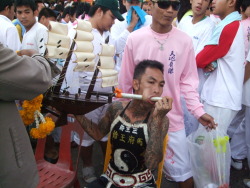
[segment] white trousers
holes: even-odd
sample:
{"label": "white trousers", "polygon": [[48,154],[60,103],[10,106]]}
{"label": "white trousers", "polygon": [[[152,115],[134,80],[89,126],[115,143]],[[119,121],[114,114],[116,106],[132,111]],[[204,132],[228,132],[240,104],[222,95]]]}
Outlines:
{"label": "white trousers", "polygon": [[[204,108],[206,113],[207,113],[213,117],[216,124],[217,122],[218,126],[216,129],[220,129],[222,131],[226,134],[227,134],[227,131],[230,124],[236,115],[238,111],[233,110],[219,107],[210,105],[206,103],[204,103]],[[201,124],[200,126],[202,126]]]}
{"label": "white trousers", "polygon": [[232,138],[238,128],[239,128],[245,117],[245,107],[246,106],[242,105],[242,109],[240,110],[232,121],[229,127],[228,128],[227,132],[230,138]]}
{"label": "white trousers", "polygon": [[[243,159],[247,157],[248,159],[248,165],[250,168],[250,107],[245,106],[243,112],[245,112],[238,115],[237,113],[237,118],[242,120],[241,121],[240,123],[239,123],[237,128],[231,138],[231,144],[230,142],[231,147],[232,157],[236,159]],[[244,117],[240,116],[242,114],[244,115]],[[240,121],[236,121],[234,122],[238,122]],[[231,126],[235,126],[237,125],[233,125]]]}

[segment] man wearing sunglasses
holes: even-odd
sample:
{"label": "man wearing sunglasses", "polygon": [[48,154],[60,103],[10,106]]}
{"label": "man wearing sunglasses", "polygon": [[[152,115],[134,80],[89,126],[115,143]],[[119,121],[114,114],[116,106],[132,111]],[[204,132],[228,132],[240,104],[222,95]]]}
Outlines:
{"label": "man wearing sunglasses", "polygon": [[164,78],[166,83],[163,90],[163,96],[169,96],[173,98],[173,107],[167,116],[170,121],[170,125],[168,134],[169,138],[168,145],[165,155],[164,173],[166,178],[179,183],[180,188],[193,188],[194,186],[187,147],[183,113],[180,100],[181,95],[183,95],[186,101],[188,110],[198,119],[198,121],[209,128],[215,128],[216,126],[211,116],[205,113],[203,106],[199,100],[199,95],[197,91],[198,83],[199,82],[192,39],[185,33],[172,26],[172,21],[175,18],[180,7],[180,2],[176,0],[152,0],[151,8],[152,16],[152,24],[134,32],[128,37],[123,57],[119,80],[119,88],[121,88],[124,93],[132,93],[131,83],[132,83],[134,67],[141,61],[145,59],[156,60],[164,64]]}

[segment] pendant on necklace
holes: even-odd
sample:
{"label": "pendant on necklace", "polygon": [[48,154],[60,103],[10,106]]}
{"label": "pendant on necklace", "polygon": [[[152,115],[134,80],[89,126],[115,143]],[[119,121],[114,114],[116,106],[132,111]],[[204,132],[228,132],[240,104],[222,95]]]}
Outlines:
{"label": "pendant on necklace", "polygon": [[160,45],[159,49],[160,51],[164,51],[164,46],[167,41],[167,38],[163,39],[162,42],[161,42],[154,37],[155,41]]}

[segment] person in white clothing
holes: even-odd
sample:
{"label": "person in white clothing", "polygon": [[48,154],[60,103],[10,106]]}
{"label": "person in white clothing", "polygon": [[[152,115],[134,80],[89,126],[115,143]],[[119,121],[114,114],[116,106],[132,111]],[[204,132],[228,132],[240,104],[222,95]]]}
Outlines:
{"label": "person in white clothing", "polygon": [[[218,123],[217,131],[218,131],[226,137],[228,128],[233,119],[241,108],[242,98],[245,63],[244,42],[244,37],[242,24],[240,23],[241,19],[240,10],[241,0],[231,1],[227,1],[213,0],[212,6],[214,15],[215,14],[221,17],[221,22],[216,25],[211,38],[204,48],[196,57],[197,66],[211,72],[205,83],[202,90],[201,97],[204,102],[205,110],[215,118],[215,122]],[[212,65],[215,60],[217,63],[217,69]],[[230,170],[226,170],[226,173],[230,174]],[[230,149],[228,152],[231,154]]]}
{"label": "person in white clothing", "polygon": [[[207,107],[212,110],[212,112],[218,124],[218,129],[220,129],[226,134],[228,128],[233,118],[241,108],[241,104],[243,85],[245,55],[244,52],[244,38],[242,24],[240,23],[241,17],[238,11],[240,11],[240,3],[236,3],[235,7],[231,6],[229,8],[222,5],[216,0],[212,3],[213,13],[219,15],[222,20],[215,28],[211,38],[203,49],[196,57],[197,65],[199,68],[203,68],[207,71],[211,72],[205,83],[202,90],[201,97]],[[219,68],[215,68],[210,64],[216,60]],[[217,110],[221,111],[221,113],[225,113],[223,117],[222,114],[218,114]],[[227,14],[223,13],[227,10]],[[219,121],[225,121],[223,123]]]}
{"label": "person in white clothing", "polygon": [[[121,66],[123,53],[127,39],[130,33],[134,31],[136,26],[138,23],[140,18],[136,12],[131,10],[132,12],[130,20],[131,20],[129,24],[128,23],[128,12],[121,14],[123,15],[124,21],[115,20],[115,24],[111,27],[111,35],[115,42],[116,56],[115,55],[116,66],[116,70],[118,70],[119,71]],[[142,0],[123,0],[123,4],[126,8],[127,10],[128,11],[132,8],[130,7],[133,6],[141,7],[142,3]],[[145,20],[144,22],[139,28],[150,25],[152,22],[152,16],[150,15],[146,15],[145,13]]]}
{"label": "person in white clothing", "polygon": [[[212,1],[213,0],[191,0],[191,6],[193,14],[194,15],[187,16],[182,19],[179,23],[177,27],[178,28],[189,35],[192,39],[193,44],[194,48],[195,54],[196,55],[201,51],[207,42],[210,38],[215,25],[213,21],[211,20],[209,16],[206,16],[206,11],[209,7]],[[195,117],[189,112],[187,108],[183,96],[182,98],[182,105],[184,112],[184,121],[186,133],[187,136],[198,128],[199,123]],[[199,84],[198,90],[200,95],[204,83],[206,79],[205,73],[202,69],[198,68]]]}
{"label": "person in white clothing", "polygon": [[[242,117],[241,120],[243,119],[244,120],[240,122],[240,125],[238,121],[238,127],[234,134],[233,135],[231,142],[232,153],[232,157],[243,159],[247,156],[248,162],[248,167],[250,167],[250,143],[249,139],[250,135],[250,78],[250,50],[246,59],[247,63],[246,63],[244,80],[243,93],[242,103],[243,105],[243,109],[241,114],[237,114],[237,116]],[[239,170],[242,168],[242,160],[238,161],[239,164],[236,164],[233,166]],[[250,187],[250,179],[244,179],[244,184],[248,187]],[[231,165],[234,162],[232,161]]]}
{"label": "person in white clothing", "polygon": [[19,20],[24,26],[26,30],[26,31],[23,37],[21,49],[33,49],[39,52],[41,54],[39,55],[44,55],[46,48],[45,44],[48,38],[48,34],[47,29],[44,25],[41,24],[36,21],[36,16],[37,8],[34,0],[16,0],[15,4],[16,8],[16,13],[17,17]]}
{"label": "person in white clothing", "polygon": [[12,21],[14,17],[14,0],[1,0],[0,3],[0,23],[1,27],[0,32],[0,41],[4,46],[9,48],[13,50],[14,51],[20,50],[21,45],[18,33],[16,28],[12,22]]}
{"label": "person in white clothing", "polygon": [[[228,129],[228,135],[230,136],[231,140],[230,144],[231,148],[232,155],[231,166],[233,167],[237,170],[241,170],[243,166],[243,164],[242,160],[247,157],[247,152],[248,150],[246,144],[247,144],[247,140],[245,138],[245,134],[249,134],[249,129],[249,125],[245,123],[245,122],[248,117],[246,113],[245,101],[244,97],[247,90],[247,85],[244,84],[243,91],[243,101],[242,109],[238,112],[236,116],[230,125]],[[250,31],[250,1],[246,0],[243,0],[243,2],[241,6],[241,11],[242,19],[241,23],[243,26],[245,42],[245,55],[246,59],[249,51]],[[249,66],[247,61],[246,63],[246,68]],[[247,72],[244,73],[247,74]]]}
{"label": "person in white clothing", "polygon": [[[94,53],[96,56],[95,62],[98,63],[99,57],[97,56],[101,51],[101,45],[109,41],[109,44],[112,43],[109,30],[114,23],[114,21],[116,18],[121,21],[124,20],[122,16],[119,11],[118,4],[118,0],[96,0],[94,6],[92,6],[89,12],[89,17],[90,15],[89,21],[92,25],[92,34],[94,35],[94,39],[92,43],[94,47]],[[79,143],[79,138],[75,135],[74,140],[77,144],[81,144],[82,148],[81,154],[82,153],[81,157],[83,161],[83,167],[82,171],[85,182],[90,183],[96,179],[92,162],[92,151],[95,140],[86,133],[84,133],[83,142]],[[89,119],[93,121],[94,123],[98,123],[102,117],[105,113],[108,106],[109,105],[105,105],[98,108],[84,115]],[[87,89],[93,76],[93,72],[84,72],[79,74],[80,86],[82,91],[87,91]],[[95,84],[94,91],[112,92],[112,87],[101,88],[101,80],[97,79]],[[106,144],[108,137],[102,138],[100,143],[104,154],[105,155],[106,148]]]}

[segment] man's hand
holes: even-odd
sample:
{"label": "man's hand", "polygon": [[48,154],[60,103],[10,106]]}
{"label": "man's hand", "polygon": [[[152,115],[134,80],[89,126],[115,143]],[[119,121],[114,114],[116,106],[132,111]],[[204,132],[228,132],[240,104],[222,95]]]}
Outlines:
{"label": "man's hand", "polygon": [[211,62],[209,65],[208,65],[204,68],[204,72],[211,72],[215,70],[215,69],[212,64]]}
{"label": "man's hand", "polygon": [[218,66],[217,62],[215,61],[211,63],[204,68],[204,71],[207,72],[211,72],[215,70]]}
{"label": "man's hand", "polygon": [[211,129],[215,129],[217,126],[218,125],[214,122],[214,118],[208,114],[206,112],[205,114],[201,116],[198,120],[202,125]]}
{"label": "man's hand", "polygon": [[153,114],[153,116],[163,117],[161,118],[165,117],[168,112],[172,109],[172,105],[173,99],[169,97],[162,97],[162,100],[158,100],[155,104],[155,108]]}
{"label": "man's hand", "polygon": [[135,29],[134,28],[138,22],[139,18],[139,17],[135,11],[134,9],[132,12],[132,16],[130,24],[127,28],[128,31],[131,32]]}
{"label": "man's hand", "polygon": [[31,57],[32,56],[36,54],[38,54],[40,53],[35,50],[31,49],[22,49],[24,50],[17,51],[17,55],[21,56],[26,55]]}

